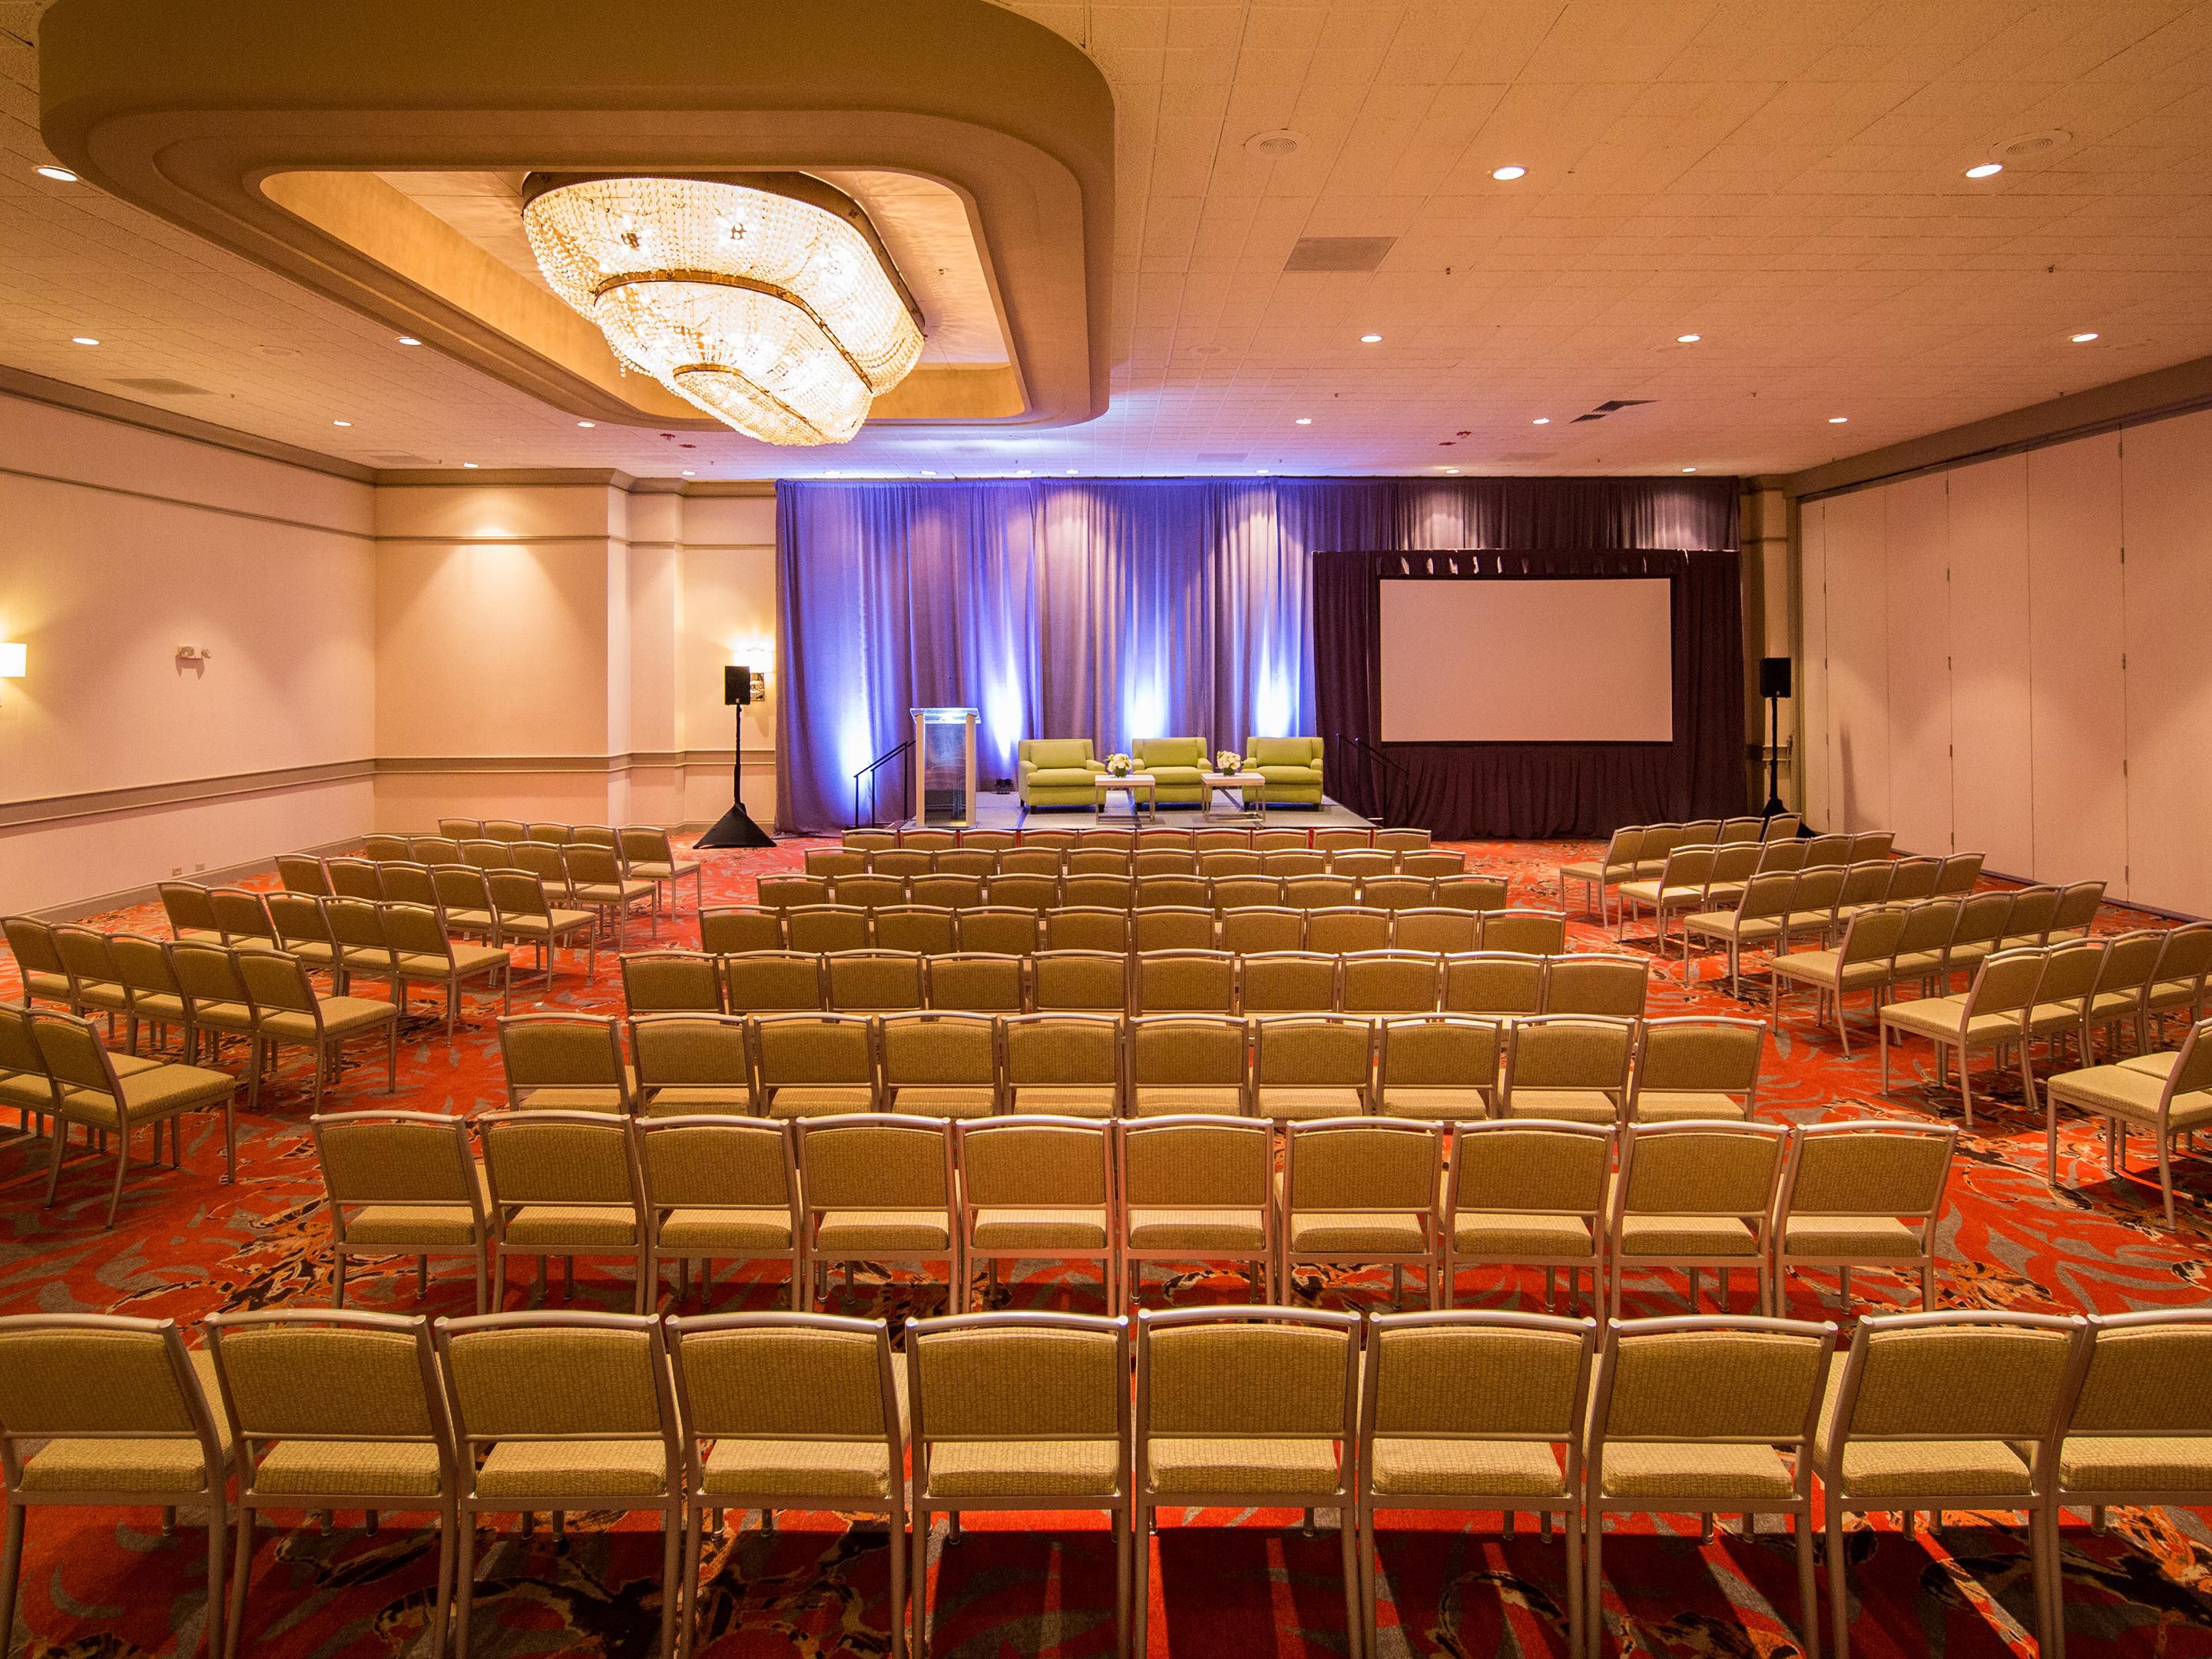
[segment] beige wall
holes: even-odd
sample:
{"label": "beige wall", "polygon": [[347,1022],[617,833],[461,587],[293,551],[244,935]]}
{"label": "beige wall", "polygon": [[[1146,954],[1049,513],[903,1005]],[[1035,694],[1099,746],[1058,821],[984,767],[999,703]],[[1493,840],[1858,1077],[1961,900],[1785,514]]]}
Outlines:
{"label": "beige wall", "polygon": [[[325,843],[368,828],[374,721],[373,491],[366,484],[15,397],[0,398],[0,638],[27,644],[28,676],[0,683],[0,912],[56,905],[262,859],[280,848]],[[184,666],[175,654],[182,643],[210,649],[204,665]]]}
{"label": "beige wall", "polygon": [[2212,611],[2212,412],[2136,426],[1806,503],[1801,514],[1808,812],[1820,828],[1893,828],[1910,851],[1984,850],[1990,869],[2054,882],[2103,878],[2111,895],[2198,915],[2212,914],[2212,675],[2206,674],[2201,635]]}

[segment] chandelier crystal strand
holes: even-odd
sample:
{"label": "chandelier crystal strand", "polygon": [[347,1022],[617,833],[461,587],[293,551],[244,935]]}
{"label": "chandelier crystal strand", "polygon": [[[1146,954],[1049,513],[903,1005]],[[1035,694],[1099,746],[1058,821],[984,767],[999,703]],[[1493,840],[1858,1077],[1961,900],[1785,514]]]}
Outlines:
{"label": "chandelier crystal strand", "polygon": [[814,204],[737,184],[678,179],[612,179],[561,185],[540,194],[525,208],[525,226],[541,270],[558,296],[599,327],[616,355],[718,419],[769,442],[791,445],[842,442],[858,433],[877,395],[897,384],[919,360],[923,337],[866,239],[849,223]]}

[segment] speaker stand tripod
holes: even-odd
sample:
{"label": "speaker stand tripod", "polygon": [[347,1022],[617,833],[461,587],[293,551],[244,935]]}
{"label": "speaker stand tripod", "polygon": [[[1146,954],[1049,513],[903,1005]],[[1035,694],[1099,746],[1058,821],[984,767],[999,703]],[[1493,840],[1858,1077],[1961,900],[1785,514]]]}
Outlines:
{"label": "speaker stand tripod", "polygon": [[775,845],[775,839],[758,827],[747,812],[742,799],[742,733],[743,704],[732,707],[736,730],[732,806],[695,844],[702,849],[754,848]]}
{"label": "speaker stand tripod", "polygon": [[1768,769],[1769,794],[1762,811],[1762,817],[1769,819],[1784,813],[1787,810],[1778,793],[1778,741],[1779,696],[1770,696],[1770,739],[1768,748]]}

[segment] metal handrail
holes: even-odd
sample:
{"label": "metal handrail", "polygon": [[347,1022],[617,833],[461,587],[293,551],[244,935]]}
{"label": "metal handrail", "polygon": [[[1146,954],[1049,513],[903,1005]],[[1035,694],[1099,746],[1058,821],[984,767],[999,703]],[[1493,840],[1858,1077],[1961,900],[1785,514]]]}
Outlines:
{"label": "metal handrail", "polygon": [[1339,730],[1334,735],[1336,742],[1367,761],[1382,763],[1388,770],[1382,780],[1376,798],[1386,820],[1395,816],[1391,802],[1392,791],[1389,773],[1410,780],[1411,775],[1408,769],[1364,738]]}
{"label": "metal handrail", "polygon": [[[882,822],[877,815],[877,807],[879,798],[879,787],[876,776],[878,769],[895,759],[904,759],[910,756],[915,740],[909,738],[878,757],[867,765],[852,775],[853,795],[853,828],[872,827]],[[861,823],[860,806],[860,784],[863,778],[870,779],[869,800],[869,817],[866,827]]]}

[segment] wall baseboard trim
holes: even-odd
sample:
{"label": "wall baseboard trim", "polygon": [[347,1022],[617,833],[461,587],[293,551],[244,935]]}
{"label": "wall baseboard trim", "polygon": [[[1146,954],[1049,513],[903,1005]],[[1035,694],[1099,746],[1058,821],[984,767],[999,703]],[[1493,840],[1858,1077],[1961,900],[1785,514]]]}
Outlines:
{"label": "wall baseboard trim", "polygon": [[[33,919],[51,923],[66,922],[159,900],[159,884],[152,882],[26,912]],[[242,879],[275,872],[276,854],[169,879],[186,880],[212,887],[234,884]],[[284,850],[320,856],[343,853],[359,847],[368,831],[312,846]]]}

